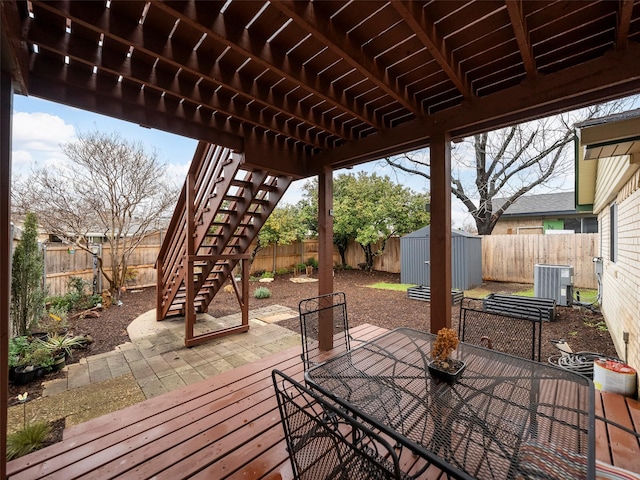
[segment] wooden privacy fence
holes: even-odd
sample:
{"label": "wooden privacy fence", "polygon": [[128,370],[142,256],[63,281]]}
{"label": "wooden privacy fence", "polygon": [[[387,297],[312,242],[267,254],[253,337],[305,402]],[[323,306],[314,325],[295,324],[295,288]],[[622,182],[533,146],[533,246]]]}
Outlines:
{"label": "wooden privacy fence", "polygon": [[[599,234],[561,234],[557,235],[495,235],[482,237],[483,279],[496,281],[526,283],[533,283],[534,263],[574,266],[574,286],[582,288],[597,288],[592,258],[599,255]],[[68,279],[72,276],[80,277],[91,283],[93,279],[93,254],[77,249],[73,252],[63,245],[49,244],[45,248],[46,282],[50,295],[61,295],[67,292]],[[131,287],[156,286],[156,272],[154,265],[160,248],[159,244],[145,244],[137,247],[128,264],[137,271],[136,279],[130,282]],[[290,268],[294,265],[318,257],[318,241],[313,238],[287,245],[279,245],[276,249],[276,270]],[[395,237],[388,240],[384,254],[375,258],[374,270],[400,274],[401,256],[399,238]],[[250,272],[273,271],[274,247],[268,247],[257,253]],[[346,253],[346,263],[355,268],[365,261],[364,252],[358,244],[351,242]],[[108,264],[109,246],[104,244],[101,258]],[[333,262],[337,264],[341,261],[337,250],[334,246]],[[104,279],[102,285],[108,286]]]}
{"label": "wooden privacy fence", "polygon": [[534,264],[569,265],[574,267],[574,286],[584,288],[597,288],[594,266],[592,259],[599,255],[599,234],[595,233],[588,234],[526,235],[499,235],[483,236],[482,245],[483,280],[525,283],[534,283]]}

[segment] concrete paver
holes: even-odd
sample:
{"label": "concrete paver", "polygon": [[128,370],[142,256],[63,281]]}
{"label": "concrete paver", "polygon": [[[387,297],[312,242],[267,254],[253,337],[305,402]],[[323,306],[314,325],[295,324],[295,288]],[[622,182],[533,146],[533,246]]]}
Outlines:
{"label": "concrete paver", "polygon": [[[67,390],[71,390],[129,375],[138,385],[145,398],[150,398],[180,387],[218,374],[277,352],[300,344],[300,336],[292,331],[261,320],[273,321],[298,316],[294,310],[278,305],[273,305],[250,311],[250,331],[225,337],[190,348],[184,346],[184,321],[178,318],[158,322],[155,318],[155,310],[148,311],[132,322],[128,329],[131,341],[119,346],[113,351],[89,357],[67,367],[67,378],[45,382],[43,396],[59,395]],[[198,314],[195,331],[205,332],[242,323],[240,313],[215,319],[207,314]]]}

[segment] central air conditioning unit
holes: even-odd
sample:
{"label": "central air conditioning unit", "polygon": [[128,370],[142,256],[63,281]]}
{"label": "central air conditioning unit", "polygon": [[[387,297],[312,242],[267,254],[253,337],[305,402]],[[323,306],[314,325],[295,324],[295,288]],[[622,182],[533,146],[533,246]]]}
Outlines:
{"label": "central air conditioning unit", "polygon": [[557,305],[566,306],[571,306],[573,302],[573,293],[574,271],[572,266],[564,265],[556,265],[534,264],[534,297],[555,299]]}

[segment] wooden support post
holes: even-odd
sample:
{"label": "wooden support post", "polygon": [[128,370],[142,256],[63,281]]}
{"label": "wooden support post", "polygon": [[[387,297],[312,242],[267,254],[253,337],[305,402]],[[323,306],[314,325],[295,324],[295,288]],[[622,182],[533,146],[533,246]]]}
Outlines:
{"label": "wooden support post", "polygon": [[431,205],[430,254],[431,268],[430,275],[431,283],[430,324],[432,333],[436,333],[440,329],[444,327],[451,327],[451,287],[452,283],[451,262],[451,176],[450,137],[448,133],[431,136],[430,148],[431,162]]}
{"label": "wooden support post", "polygon": [[242,285],[242,300],[241,304],[242,320],[242,325],[248,329],[248,325],[249,291],[249,284],[250,270],[251,266],[249,257],[246,257],[241,260],[242,275],[241,279]]}
{"label": "wooden support post", "polygon": [[195,254],[194,244],[195,224],[195,174],[189,171],[186,181],[186,220],[187,226],[184,265],[186,269],[184,280],[185,284],[185,345],[189,346],[194,337],[195,311],[195,300],[194,263],[193,257]]}
{"label": "wooden support post", "polygon": [[160,321],[163,320],[161,307],[164,288],[163,275],[163,266],[164,258],[159,256],[157,257],[156,264],[156,273],[157,277],[156,284],[156,321]]}
{"label": "wooden support post", "polygon": [[[333,206],[333,171],[326,167],[324,172],[318,176],[318,223],[319,231],[318,241],[319,245],[318,274],[319,281],[318,286],[318,295],[333,293],[333,218],[332,214]],[[318,339],[320,350],[329,350],[333,348],[333,333],[332,308],[320,311]]]}
{"label": "wooden support post", "polygon": [[6,478],[7,409],[8,401],[8,355],[10,300],[11,270],[11,248],[12,240],[11,236],[10,219],[11,154],[12,122],[11,116],[13,95],[11,74],[3,69],[0,73],[0,276],[5,279],[0,283],[0,410],[0,479]]}
{"label": "wooden support post", "polygon": [[185,346],[190,347],[205,343],[214,339],[219,338],[233,334],[244,333],[249,330],[249,319],[248,315],[249,299],[250,254],[246,253],[242,254],[199,255],[193,255],[188,257],[189,263],[200,262],[217,261],[223,259],[230,261],[238,261],[242,262],[242,282],[240,290],[232,272],[230,275],[231,284],[233,287],[239,304],[241,309],[241,324],[228,327],[197,335],[193,335],[193,325],[191,331],[192,334],[190,338],[185,336]]}

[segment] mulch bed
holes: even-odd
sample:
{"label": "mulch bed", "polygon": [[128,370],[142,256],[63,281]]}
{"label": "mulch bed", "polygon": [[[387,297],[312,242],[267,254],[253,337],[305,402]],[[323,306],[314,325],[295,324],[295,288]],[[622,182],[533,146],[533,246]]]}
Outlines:
{"label": "mulch bed", "polygon": [[[336,272],[334,279],[334,290],[345,292],[347,300],[350,327],[368,323],[389,329],[403,326],[428,330],[430,318],[429,303],[408,299],[405,292],[378,289],[367,286],[378,282],[399,283],[399,274],[348,270]],[[122,306],[115,305],[102,311],[97,317],[79,318],[69,322],[70,331],[74,334],[90,334],[95,341],[85,349],[76,351],[70,362],[77,362],[84,357],[110,351],[129,340],[126,328],[139,315],[155,307],[155,288],[127,290],[122,297]],[[565,338],[574,351],[591,351],[610,356],[617,356],[609,333],[597,327],[604,320],[600,314],[583,308],[558,307],[559,315],[557,321],[543,323],[543,359],[557,352],[549,340]],[[269,284],[250,283],[250,293],[260,286],[266,286],[271,292],[271,298],[256,300],[252,295],[249,301],[249,310],[276,304],[287,306],[297,311],[299,300],[317,295],[318,283],[294,283],[288,280],[292,275],[282,275]],[[235,294],[220,291],[210,306],[209,313],[214,316],[221,316],[237,313],[239,309]],[[17,403],[17,394],[27,391],[30,399],[38,398],[42,394],[41,380],[19,387],[9,385],[9,405]],[[528,289],[530,285],[488,282],[481,287],[495,293],[512,293]],[[281,326],[299,331],[298,318],[278,322]],[[46,381],[66,373],[60,372],[45,376]],[[454,306],[453,315],[457,315],[458,308]],[[62,429],[59,424],[57,429],[61,433]]]}

